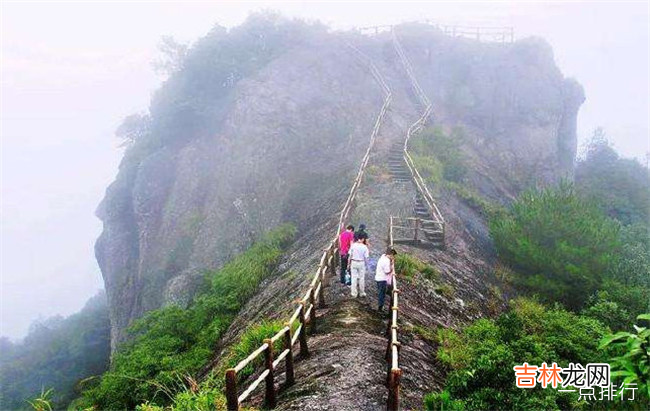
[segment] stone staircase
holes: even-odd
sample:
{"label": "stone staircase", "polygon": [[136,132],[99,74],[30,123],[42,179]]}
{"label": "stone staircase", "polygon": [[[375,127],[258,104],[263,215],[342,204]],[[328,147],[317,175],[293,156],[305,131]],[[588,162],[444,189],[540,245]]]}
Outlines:
{"label": "stone staircase", "polygon": [[394,143],[391,148],[390,154],[388,158],[388,167],[391,175],[393,179],[393,181],[406,183],[411,181],[411,175],[407,167],[403,157],[403,143]]}
{"label": "stone staircase", "polygon": [[416,217],[425,220],[430,220],[428,221],[422,222],[422,232],[424,241],[435,247],[444,247],[444,232],[441,231],[439,226],[432,222],[432,216],[421,194],[418,192],[416,196],[416,200],[414,210]]}
{"label": "stone staircase", "polygon": [[[414,207],[415,217],[425,221],[421,222],[420,228],[420,232],[418,241],[424,245],[435,247],[444,247],[444,234],[440,229],[440,225],[436,225],[434,222],[427,222],[434,220],[421,193],[418,190]],[[391,147],[391,151],[388,160],[388,165],[390,173],[394,181],[402,183],[408,183],[413,181],[409,170],[403,156],[403,143],[394,143]]]}

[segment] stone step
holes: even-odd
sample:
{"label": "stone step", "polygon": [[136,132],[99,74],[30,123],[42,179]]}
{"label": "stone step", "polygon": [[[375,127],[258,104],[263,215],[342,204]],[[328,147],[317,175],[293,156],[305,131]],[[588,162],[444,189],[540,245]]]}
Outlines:
{"label": "stone step", "polygon": [[430,235],[426,235],[423,237],[430,241],[444,241],[444,236],[442,235],[434,235],[436,236]]}

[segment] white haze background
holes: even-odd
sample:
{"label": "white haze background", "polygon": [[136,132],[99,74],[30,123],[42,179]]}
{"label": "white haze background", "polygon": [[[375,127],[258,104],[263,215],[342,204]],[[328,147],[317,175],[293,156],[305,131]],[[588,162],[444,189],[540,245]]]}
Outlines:
{"label": "white haze background", "polygon": [[150,95],[162,81],[151,68],[161,36],[170,35],[182,42],[195,41],[217,23],[229,27],[240,24],[252,10],[273,9],[291,17],[318,19],[337,29],[402,22],[425,18],[447,23],[514,26],[517,39],[534,34],[543,37],[553,46],[558,64],[565,75],[575,77],[586,89],[587,100],[579,113],[579,141],[586,141],[596,126],[603,126],[620,153],[645,160],[649,147],[649,2],[504,3],[500,2],[357,3],[191,2],[176,3],[90,2],[2,2],[1,77],[2,206],[1,251],[1,334],[16,339],[25,335],[32,320],[57,314],[68,315],[79,310],[87,299],[102,287],[101,275],[94,258],[93,245],[102,228],[93,212],[116,173],[122,152],[112,134],[126,114],[147,111]]}

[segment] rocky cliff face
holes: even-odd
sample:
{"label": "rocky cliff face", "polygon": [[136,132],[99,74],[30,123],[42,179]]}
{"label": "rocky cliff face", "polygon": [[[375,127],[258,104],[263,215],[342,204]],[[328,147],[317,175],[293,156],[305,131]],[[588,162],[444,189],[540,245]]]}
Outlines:
{"label": "rocky cliff face", "polygon": [[[103,275],[109,301],[113,348],[124,339],[127,325],[147,311],[169,303],[186,303],[201,282],[203,271],[217,268],[269,229],[287,220],[296,223],[303,232],[319,238],[313,227],[324,227],[341,207],[366,146],[382,100],[382,93],[363,62],[345,45],[351,41],[373,59],[401,99],[378,150],[386,150],[392,142],[401,140],[409,120],[417,118],[417,108],[388,36],[365,37],[354,34],[331,34],[318,27],[258,16],[231,32],[215,29],[193,47],[180,70],[172,75],[153,99],[146,130],[126,152],[115,182],[109,187],[97,213],[105,227],[96,245],[96,253]],[[434,102],[436,119],[447,127],[463,125],[471,139],[465,148],[473,159],[474,178],[486,193],[511,192],[529,183],[512,177],[522,169],[534,180],[553,181],[569,172],[575,152],[575,116],[582,98],[580,87],[562,77],[547,46],[534,40],[505,45],[492,45],[445,37],[428,29],[410,27],[402,40],[426,91]],[[305,252],[305,260],[320,252]]]}
{"label": "rocky cliff face", "polygon": [[[473,158],[472,179],[483,193],[494,196],[515,194],[519,190],[536,183],[549,183],[563,177],[572,178],[577,145],[576,132],[577,111],[585,99],[583,89],[575,80],[564,78],[554,61],[552,49],[543,39],[529,38],[510,43],[481,43],[470,39],[449,37],[432,27],[417,25],[405,25],[399,29],[401,42],[413,65],[415,74],[434,107],[433,122],[449,128],[461,126],[467,139],[464,145],[467,155]],[[493,193],[494,186],[499,186],[503,189]]]}

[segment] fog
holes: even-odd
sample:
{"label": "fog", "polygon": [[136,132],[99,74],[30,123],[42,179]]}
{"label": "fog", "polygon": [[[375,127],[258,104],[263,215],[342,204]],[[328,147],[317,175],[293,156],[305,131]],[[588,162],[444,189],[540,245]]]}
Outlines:
{"label": "fog", "polygon": [[151,68],[161,36],[170,35],[182,42],[191,42],[204,34],[216,23],[229,27],[242,23],[250,11],[273,9],[289,16],[320,20],[336,29],[379,24],[388,24],[425,18],[447,23],[514,26],[516,38],[534,35],[544,37],[554,48],[557,63],[565,75],[575,77],[585,88],[587,99],[580,112],[578,130],[580,141],[586,141],[597,126],[602,126],[620,153],[642,159],[650,149],[649,128],[649,2],[536,3],[379,3],[195,3],[12,3],[2,2],[1,110],[2,176],[1,334],[15,339],[24,336],[32,320],[57,314],[68,315],[78,310],[102,285],[101,274],[94,258],[93,245],[102,227],[93,213],[115,175],[122,152],[112,133],[126,115],[147,110],[150,95],[162,81]]}

